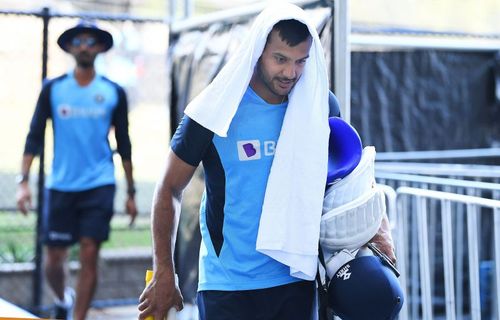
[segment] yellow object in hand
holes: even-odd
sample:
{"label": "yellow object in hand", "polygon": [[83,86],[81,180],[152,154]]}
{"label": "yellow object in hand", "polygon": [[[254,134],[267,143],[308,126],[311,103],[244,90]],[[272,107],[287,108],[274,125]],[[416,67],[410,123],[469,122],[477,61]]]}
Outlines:
{"label": "yellow object in hand", "polygon": [[[145,281],[146,285],[152,280],[153,276],[153,271],[151,270],[147,270],[146,272]],[[154,320],[154,317],[152,316],[148,316],[144,319],[147,320]]]}

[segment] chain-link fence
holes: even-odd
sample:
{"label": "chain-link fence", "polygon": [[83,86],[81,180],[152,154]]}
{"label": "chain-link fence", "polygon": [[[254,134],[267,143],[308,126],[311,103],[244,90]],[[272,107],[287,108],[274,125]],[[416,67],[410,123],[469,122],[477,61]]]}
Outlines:
{"label": "chain-link fence", "polygon": [[[16,211],[16,186],[15,177],[19,172],[23,149],[28,128],[41,87],[42,77],[53,78],[71,70],[73,66],[73,59],[59,48],[56,43],[57,37],[65,30],[75,25],[80,18],[91,18],[114,36],[114,47],[108,52],[99,56],[96,61],[96,70],[123,86],[127,92],[129,104],[129,130],[132,143],[132,152],[137,193],[136,197],[139,213],[134,229],[128,226],[129,221],[124,212],[126,185],[119,155],[114,156],[117,191],[111,238],[103,247],[104,251],[131,252],[131,256],[150,257],[151,240],[149,222],[149,209],[156,180],[163,167],[167,152],[170,132],[168,106],[168,73],[166,59],[168,44],[168,25],[159,19],[147,19],[122,16],[86,15],[88,16],[64,15],[45,8],[38,12],[0,11],[0,27],[2,31],[3,44],[0,48],[0,69],[2,73],[0,80],[0,143],[2,151],[0,157],[0,277],[6,279],[2,272],[11,272],[9,264],[15,262],[34,262],[37,256],[36,241],[38,177],[39,161],[33,163],[30,176],[31,189],[33,193],[32,212],[26,217]],[[30,306],[26,295],[15,289],[22,281],[5,288],[6,282],[2,280],[2,296],[25,306]],[[46,133],[44,170],[46,174],[50,173],[53,146],[51,125],[48,123]],[[134,293],[121,298],[137,298],[138,294]],[[77,259],[77,248],[71,254],[73,259]],[[35,273],[40,274],[39,264],[35,264]],[[114,148],[114,134],[109,139]],[[138,280],[143,281],[142,269]],[[17,292],[19,296],[9,297]],[[35,309],[40,306],[35,302]],[[13,275],[7,277],[14,279]]]}
{"label": "chain-link fence", "polygon": [[[168,26],[160,21],[119,18],[104,17],[98,21],[99,25],[113,34],[115,46],[107,53],[99,56],[96,62],[97,70],[123,86],[127,92],[129,103],[130,134],[132,139],[135,176],[138,183],[138,202],[141,213],[149,209],[151,189],[167,150],[169,136],[167,98],[167,69],[165,56],[168,44]],[[4,14],[0,13],[0,26],[3,31],[4,44],[0,49],[0,65],[3,75],[0,79],[0,133],[3,151],[0,160],[0,211],[15,210],[15,175],[19,172],[22,153],[29,124],[41,86],[43,27],[41,18],[29,13]],[[51,17],[48,27],[48,42],[47,77],[52,78],[69,71],[73,66],[73,59],[59,48],[56,43],[57,38],[64,30],[75,25],[78,20],[76,16],[68,17],[58,14]],[[118,185],[117,211],[123,211],[123,185],[120,158],[116,157]],[[52,150],[52,137],[50,127],[48,126],[45,151],[45,171],[49,173]],[[31,170],[31,181],[36,184],[37,164]]]}

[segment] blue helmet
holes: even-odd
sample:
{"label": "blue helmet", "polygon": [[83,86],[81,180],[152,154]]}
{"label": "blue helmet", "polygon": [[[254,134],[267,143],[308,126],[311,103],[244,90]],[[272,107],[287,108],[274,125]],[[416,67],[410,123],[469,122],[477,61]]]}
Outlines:
{"label": "blue helmet", "polygon": [[328,303],[336,315],[345,320],[388,320],[395,319],[402,307],[404,299],[403,291],[396,276],[389,267],[382,263],[382,260],[376,256],[360,256],[344,264],[335,274],[329,284],[328,289]]}
{"label": "blue helmet", "polygon": [[329,117],[329,123],[330,131],[328,153],[328,163],[327,184],[330,184],[338,180],[343,178],[353,171],[360,161],[362,153],[362,145],[361,140],[356,130],[352,126],[342,119],[338,117]]}

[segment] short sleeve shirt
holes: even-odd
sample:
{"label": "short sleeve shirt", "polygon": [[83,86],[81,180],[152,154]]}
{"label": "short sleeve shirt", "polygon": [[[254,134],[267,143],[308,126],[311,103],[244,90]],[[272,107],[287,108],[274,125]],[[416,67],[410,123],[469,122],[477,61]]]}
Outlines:
{"label": "short sleeve shirt", "polygon": [[272,287],[297,281],[298,279],[290,276],[289,267],[261,253],[256,251],[256,240],[267,181],[287,106],[287,102],[275,105],[266,103],[249,86],[231,123],[227,137],[220,137],[186,116],[182,120],[171,142],[172,149],[177,156],[190,165],[197,166],[201,161],[205,174],[205,190],[200,208],[200,224],[202,239],[200,250],[199,281],[199,290],[245,290]]}

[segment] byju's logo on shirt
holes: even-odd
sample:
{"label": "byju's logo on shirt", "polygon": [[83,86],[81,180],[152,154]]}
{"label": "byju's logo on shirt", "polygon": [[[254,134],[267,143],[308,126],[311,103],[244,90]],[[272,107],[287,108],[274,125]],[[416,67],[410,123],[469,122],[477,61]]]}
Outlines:
{"label": "byju's logo on shirt", "polygon": [[244,141],[237,141],[238,157],[240,161],[256,160],[261,159],[262,155],[265,156],[273,156],[275,153],[276,145],[276,141],[263,141],[263,145],[260,140],[246,140]]}
{"label": "byju's logo on shirt", "polygon": [[245,141],[238,141],[237,143],[238,153],[239,161],[257,160],[261,158],[260,144],[260,140],[249,140]]}

